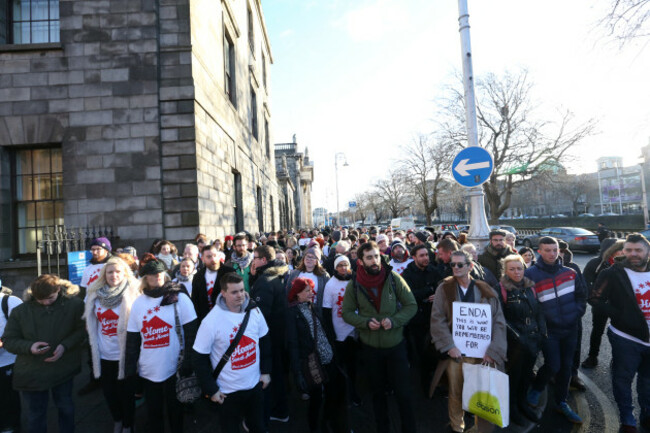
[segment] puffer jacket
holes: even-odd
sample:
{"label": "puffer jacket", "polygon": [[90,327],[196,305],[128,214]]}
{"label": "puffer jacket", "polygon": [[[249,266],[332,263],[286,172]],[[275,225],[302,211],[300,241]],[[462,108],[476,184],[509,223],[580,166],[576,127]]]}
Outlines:
{"label": "puffer jacket", "polygon": [[512,344],[519,344],[526,348],[532,355],[536,355],[540,348],[540,344],[547,334],[546,323],[541,307],[536,298],[534,291],[534,283],[530,280],[524,277],[521,285],[515,285],[513,281],[506,276],[504,276],[496,289],[502,304],[504,314],[506,321],[509,347]]}
{"label": "puffer jacket", "polygon": [[573,269],[563,266],[559,257],[553,264],[548,265],[541,259],[525,271],[525,276],[535,283],[535,291],[538,301],[541,305],[546,321],[548,332],[563,333],[574,328],[585,311],[587,291],[583,279],[579,277]]}
{"label": "puffer jacket", "polygon": [[284,278],[288,271],[288,266],[280,260],[276,260],[258,269],[255,278],[251,280],[250,297],[260,309],[269,327],[270,338],[273,345],[284,344],[285,334],[287,303],[287,299],[284,287]]}
{"label": "puffer jacket", "polygon": [[[44,391],[68,381],[81,371],[81,358],[86,337],[85,326],[82,316],[84,312],[84,302],[78,297],[79,287],[66,281],[56,301],[48,306],[41,305],[27,292],[24,303],[13,309],[6,326],[2,339],[6,350],[17,355],[14,370],[13,388],[19,391]],[[31,346],[38,341],[49,343],[50,349],[42,354],[36,355],[31,354]],[[65,349],[63,355],[55,362],[45,362],[46,359],[52,356],[54,351],[60,343]]]}

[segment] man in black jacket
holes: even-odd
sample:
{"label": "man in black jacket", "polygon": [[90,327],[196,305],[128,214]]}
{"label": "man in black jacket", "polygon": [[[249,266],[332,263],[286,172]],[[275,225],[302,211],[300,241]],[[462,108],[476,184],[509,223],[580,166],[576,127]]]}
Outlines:
{"label": "man in black jacket", "polygon": [[650,262],[650,242],[642,235],[636,233],[627,236],[623,250],[626,259],[601,272],[596,282],[594,292],[594,308],[601,308],[611,319],[608,335],[612,349],[612,381],[614,398],[618,406],[621,426],[620,431],[624,433],[637,432],[631,389],[634,376],[637,375],[638,400],[641,411],[641,424],[645,430],[650,430]]}
{"label": "man in black jacket", "polygon": [[287,394],[285,388],[286,343],[285,339],[286,329],[287,300],[284,285],[284,277],[288,271],[288,266],[283,262],[275,259],[275,251],[271,246],[264,245],[255,248],[253,252],[253,270],[250,276],[250,296],[260,309],[268,325],[271,344],[271,350],[272,362],[271,375],[274,379],[264,393],[264,423],[267,430],[269,421],[289,422],[289,412]]}
{"label": "man in black jacket", "polygon": [[414,260],[403,271],[402,276],[410,288],[417,302],[418,308],[416,314],[406,327],[406,333],[410,347],[415,349],[419,359],[421,374],[421,383],[424,393],[428,395],[431,373],[435,370],[437,362],[435,355],[435,349],[431,348],[430,334],[429,330],[430,326],[431,307],[433,302],[435,290],[442,279],[436,268],[429,261],[428,250],[425,245],[421,244],[415,246],[412,251]]}
{"label": "man in black jacket", "polygon": [[191,299],[195,309],[199,324],[214,306],[219,292],[219,282],[222,276],[230,272],[236,272],[233,268],[221,264],[218,255],[218,248],[214,245],[209,245],[204,247],[202,253],[203,269],[199,270],[193,278]]}

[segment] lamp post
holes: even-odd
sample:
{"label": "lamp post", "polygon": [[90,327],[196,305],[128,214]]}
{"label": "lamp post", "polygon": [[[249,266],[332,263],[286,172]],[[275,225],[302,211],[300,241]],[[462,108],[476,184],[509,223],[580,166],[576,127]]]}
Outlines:
{"label": "lamp post", "polygon": [[[461,48],[463,71],[463,76],[466,116],[466,123],[468,139],[468,146],[479,146],[475,96],[474,87],[474,80],[471,53],[471,48],[469,18],[467,0],[458,0],[459,16],[459,30],[461,41]],[[485,211],[484,194],[482,186],[478,186],[467,189],[471,204],[470,213],[470,232],[468,237],[477,247],[480,252],[488,242],[489,232],[490,230]],[[502,111],[502,115],[507,116],[507,105]]]}
{"label": "lamp post", "polygon": [[336,152],[335,155],[335,172],[336,194],[336,201],[337,219],[336,223],[340,226],[340,220],[339,197],[338,174],[338,162],[341,157],[344,162],[343,166],[345,167],[349,166],[346,156],[343,152]]}

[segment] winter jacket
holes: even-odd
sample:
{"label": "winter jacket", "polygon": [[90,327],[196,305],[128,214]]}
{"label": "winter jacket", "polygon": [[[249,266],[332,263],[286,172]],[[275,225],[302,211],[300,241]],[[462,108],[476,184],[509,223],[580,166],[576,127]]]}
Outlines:
{"label": "winter jacket", "polygon": [[[615,264],[600,273],[594,287],[593,295],[594,307],[605,313],[611,320],[611,325],[618,330],[647,343],[650,343],[648,324],[640,308],[629,278],[625,270],[628,265],[624,260]],[[650,267],[645,269],[650,272]]]}
{"label": "winter jacket", "polygon": [[562,265],[559,258],[551,265],[546,264],[541,258],[534,265],[525,270],[525,276],[534,282],[536,295],[544,313],[549,333],[562,333],[574,328],[586,310],[586,287],[582,278],[578,277],[577,273],[572,269]]}
{"label": "winter jacket", "polygon": [[[314,351],[315,347],[314,340],[312,336],[312,330],[307,321],[301,312],[297,304],[293,304],[288,310],[286,317],[287,341],[289,355],[290,367],[298,385],[305,382],[302,371],[302,367],[307,361],[308,356]],[[312,304],[312,309],[317,319],[323,327],[322,313],[316,306]],[[334,354],[334,348],[333,341],[326,331],[325,334],[331,348]]]}
{"label": "winter jacket", "polygon": [[488,244],[483,253],[478,256],[478,262],[483,267],[488,269],[495,276],[497,280],[500,280],[503,275],[503,267],[501,260],[507,256],[513,254],[518,254],[512,250],[507,244],[503,250],[497,250],[490,244]]}
{"label": "winter jacket", "polygon": [[415,298],[418,306],[418,310],[410,323],[413,324],[422,324],[426,325],[430,319],[432,302],[428,302],[429,296],[435,294],[435,290],[442,279],[435,266],[430,263],[425,269],[420,269],[415,262],[411,262],[402,273],[402,277],[408,285]]}
{"label": "winter jacket", "polygon": [[194,306],[199,324],[210,311],[210,305],[215,305],[216,299],[220,291],[220,287],[219,282],[222,276],[230,272],[236,272],[233,268],[223,265],[221,265],[217,272],[217,277],[213,289],[210,304],[208,301],[206,279],[205,281],[205,276],[207,269],[205,267],[196,273],[193,279],[191,299],[194,305]]}
{"label": "winter jacket", "polygon": [[[97,298],[97,291],[101,288],[94,283],[88,288],[83,319],[86,321],[86,327],[88,334],[88,340],[90,345],[93,374],[96,379],[101,376],[101,360],[99,351],[98,330],[101,326],[97,319],[95,312],[95,302]],[[140,283],[134,278],[129,278],[127,285],[122,297],[117,328],[117,332],[120,349],[120,357],[118,371],[118,379],[125,379],[124,371],[127,328],[131,307],[136,298],[141,294]]]}
{"label": "winter jacket", "polygon": [[538,353],[542,341],[546,336],[547,331],[544,315],[535,295],[534,288],[534,283],[530,280],[524,277],[523,281],[521,286],[517,286],[508,278],[504,276],[499,284],[495,289],[501,302],[507,326],[507,331],[509,345],[514,344],[518,344],[524,347],[534,356]]}
{"label": "winter jacket", "polygon": [[[66,282],[54,303],[48,306],[42,305],[32,298],[28,290],[24,303],[13,309],[6,326],[3,337],[4,349],[17,355],[13,372],[14,376],[13,385],[14,389],[20,391],[44,391],[68,381],[81,371],[81,360],[86,334],[83,320],[84,304],[78,297],[79,287]],[[31,354],[31,346],[38,341],[47,342],[50,348],[42,354],[36,355]],[[55,362],[43,361],[51,356],[60,343],[66,349],[60,359]]]}
{"label": "winter jacket", "polygon": [[[457,283],[455,277],[447,277],[441,282],[436,291],[430,319],[430,329],[432,340],[438,351],[445,354],[455,346],[452,334],[453,302],[457,301]],[[506,328],[506,323],[499,299],[493,289],[483,281],[474,280],[474,299],[479,299],[477,303],[490,304],[492,316],[492,337],[491,342],[486,351],[486,355],[494,360],[499,368],[503,368],[506,360],[507,345]]]}
{"label": "winter jacket", "polygon": [[283,262],[279,260],[278,260],[256,270],[256,277],[251,284],[250,297],[261,311],[268,325],[269,329],[270,338],[273,345],[284,344],[287,304],[287,297],[284,288],[283,278],[288,271],[288,266]]}
{"label": "winter jacket", "polygon": [[[314,302],[318,309],[322,309],[323,300],[324,288],[330,278],[330,276],[326,271],[324,275],[317,276],[318,284],[317,293]],[[285,297],[289,293],[293,282],[303,271],[295,269],[286,276],[285,291]]]}
{"label": "winter jacket", "polygon": [[[346,288],[342,306],[342,314],[343,320],[358,329],[361,342],[375,348],[392,348],[403,341],[403,328],[413,317],[417,311],[417,303],[409,287],[400,275],[387,268],[387,277],[382,288],[380,308],[378,312],[369,296],[367,289],[359,284],[357,278],[351,279]],[[367,323],[373,318],[380,322],[385,318],[389,318],[393,326],[388,330],[381,328],[375,331],[370,330]]]}

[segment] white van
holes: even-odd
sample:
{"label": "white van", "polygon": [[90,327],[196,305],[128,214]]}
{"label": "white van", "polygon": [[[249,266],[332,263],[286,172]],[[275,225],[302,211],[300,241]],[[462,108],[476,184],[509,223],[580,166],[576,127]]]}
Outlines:
{"label": "white van", "polygon": [[410,217],[395,218],[391,220],[391,227],[393,231],[398,230],[403,230],[405,231],[411,229],[415,229],[415,223],[414,219],[411,215]]}

